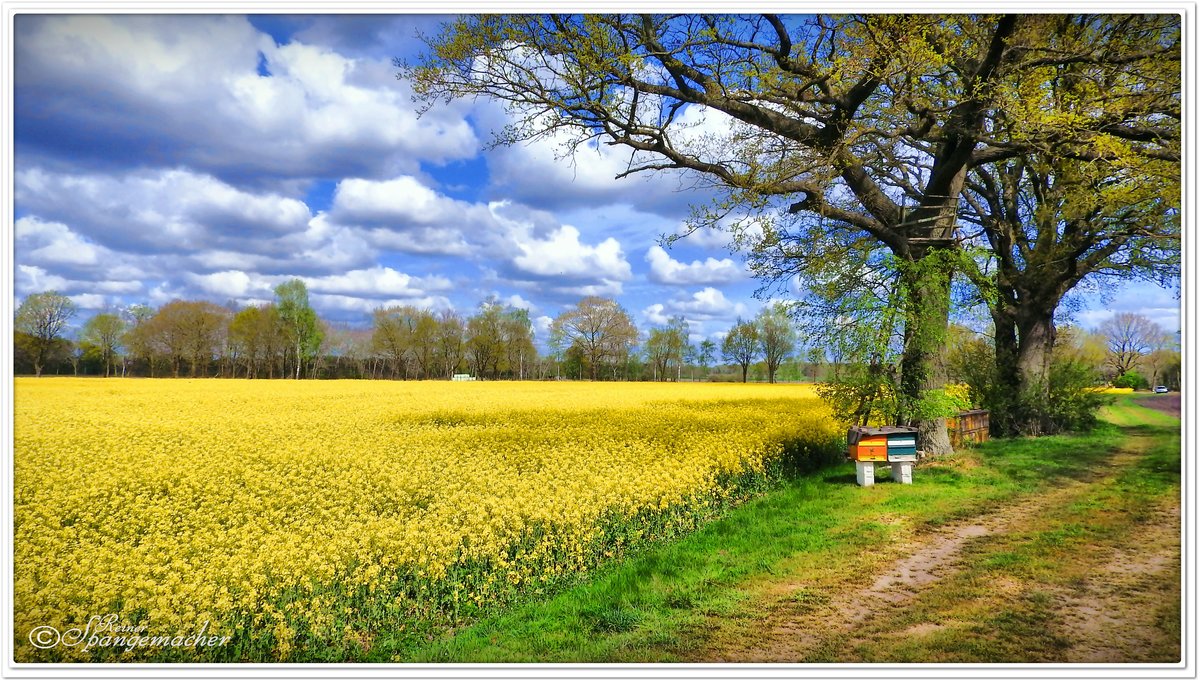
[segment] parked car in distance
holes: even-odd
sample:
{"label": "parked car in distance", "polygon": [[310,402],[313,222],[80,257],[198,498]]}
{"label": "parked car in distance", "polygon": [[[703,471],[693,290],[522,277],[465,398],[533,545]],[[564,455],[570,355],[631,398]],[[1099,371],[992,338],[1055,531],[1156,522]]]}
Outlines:
{"label": "parked car in distance", "polygon": [[1153,388],[1153,393],[1168,393],[1168,387],[1159,385]]}

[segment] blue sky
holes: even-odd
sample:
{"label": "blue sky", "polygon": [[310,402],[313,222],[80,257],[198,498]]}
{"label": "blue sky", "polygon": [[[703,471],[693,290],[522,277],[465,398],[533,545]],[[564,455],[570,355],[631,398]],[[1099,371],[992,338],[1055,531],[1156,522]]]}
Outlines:
{"label": "blue sky", "polygon": [[[530,310],[542,342],[550,319],[587,294],[620,300],[643,330],[677,313],[688,318],[694,338],[718,337],[739,317],[752,317],[764,303],[751,296],[757,286],[721,234],[698,234],[662,249],[658,237],[680,231],[690,203],[704,201],[670,173],[615,180],[626,160],[619,150],[593,146],[566,163],[554,141],[487,150],[489,131],[504,124],[504,112],[487,101],[455,102],[417,118],[408,85],[396,79],[391,58],[411,56],[420,48],[413,33],[437,30],[438,16],[24,16],[17,16],[15,35],[15,290],[17,297],[52,288],[73,297],[84,315],[136,303],[159,305],[178,297],[247,304],[270,300],[273,285],[295,276],[305,280],[318,313],[330,320],[363,327],[376,307],[403,303],[469,313],[489,295]],[[1077,300],[1076,323],[1093,328],[1115,310],[1142,312],[1171,331],[1179,329],[1179,307],[1173,292],[1138,284]]]}

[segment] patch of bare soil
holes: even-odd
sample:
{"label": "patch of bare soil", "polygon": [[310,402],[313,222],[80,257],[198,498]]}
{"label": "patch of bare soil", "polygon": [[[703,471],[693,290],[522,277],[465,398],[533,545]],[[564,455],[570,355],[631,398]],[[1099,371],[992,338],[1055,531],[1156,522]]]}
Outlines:
{"label": "patch of bare soil", "polygon": [[1181,418],[1181,393],[1155,394],[1133,398],[1135,403],[1144,407],[1156,410],[1177,418]]}

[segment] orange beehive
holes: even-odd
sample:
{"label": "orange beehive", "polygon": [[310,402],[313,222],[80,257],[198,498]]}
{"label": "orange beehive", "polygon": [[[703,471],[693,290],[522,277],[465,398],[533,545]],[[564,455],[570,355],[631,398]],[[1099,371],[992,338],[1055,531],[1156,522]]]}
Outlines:
{"label": "orange beehive", "polygon": [[887,435],[881,436],[871,436],[863,437],[855,443],[850,445],[850,458],[859,461],[872,461],[887,462]]}

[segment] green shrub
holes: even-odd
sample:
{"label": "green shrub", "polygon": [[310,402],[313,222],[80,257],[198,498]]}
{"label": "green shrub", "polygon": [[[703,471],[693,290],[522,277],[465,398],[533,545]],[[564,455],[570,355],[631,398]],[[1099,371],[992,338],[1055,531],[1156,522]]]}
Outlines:
{"label": "green shrub", "polygon": [[741,383],[742,380],[740,371],[735,373],[726,373],[710,372],[705,379],[710,382],[719,383]]}
{"label": "green shrub", "polygon": [[1044,405],[1039,410],[1042,421],[1042,432],[1049,433],[1090,430],[1099,423],[1098,412],[1101,407],[1112,402],[1112,397],[1095,391],[1096,374],[1093,369],[1083,363],[1067,360],[1054,363],[1051,367],[1049,392]]}
{"label": "green shrub", "polygon": [[968,384],[970,400],[990,412],[989,421],[991,435],[998,437],[1047,435],[1056,433],[1086,431],[1098,424],[1098,409],[1111,400],[1095,390],[1099,376],[1093,368],[1069,357],[1055,357],[1051,365],[1047,388],[1037,386],[1019,393],[997,376],[994,348],[981,340],[961,346],[949,357],[949,368],[953,377]]}
{"label": "green shrub", "polygon": [[1134,370],[1128,370],[1113,381],[1113,386],[1117,388],[1130,388],[1136,390],[1149,388],[1149,383],[1147,379]]}
{"label": "green shrub", "polygon": [[983,406],[991,411],[990,424],[992,434],[997,436],[1042,435],[1090,430],[1098,424],[1098,410],[1111,401],[1111,397],[1095,391],[1096,375],[1093,369],[1077,361],[1064,359],[1053,362],[1050,370],[1048,390],[1043,391],[1039,385],[1016,395],[994,380],[983,391]]}

